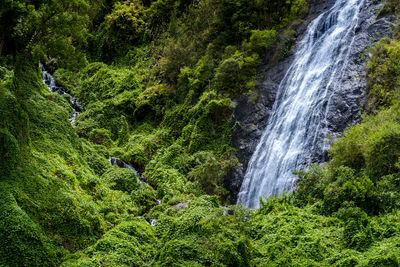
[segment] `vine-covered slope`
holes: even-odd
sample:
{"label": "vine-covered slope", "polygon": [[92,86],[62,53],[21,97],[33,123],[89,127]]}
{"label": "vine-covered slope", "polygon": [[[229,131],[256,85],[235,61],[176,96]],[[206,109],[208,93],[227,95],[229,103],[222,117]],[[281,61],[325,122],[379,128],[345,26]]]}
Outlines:
{"label": "vine-covered slope", "polygon": [[[4,0],[0,8],[0,199],[0,266],[341,266],[398,266],[400,254],[399,175],[399,122],[398,101],[400,46],[397,40],[384,39],[370,51],[373,55],[369,63],[369,102],[363,124],[350,128],[333,147],[329,164],[299,173],[302,178],[296,194],[265,200],[258,210],[250,211],[240,207],[224,207],[229,201],[229,193],[223,185],[225,175],[238,164],[234,150],[229,146],[235,124],[231,119],[234,104],[232,99],[239,95],[247,95],[250,102],[256,100],[257,68],[264,62],[278,62],[289,54],[297,36],[296,31],[310,4],[303,0],[279,1],[255,0],[203,0],[183,1],[161,0],[153,1],[137,0],[117,1],[95,0],[54,1]],[[68,120],[72,114],[68,96],[51,93],[42,81],[38,62],[53,72],[57,82],[82,103],[82,110],[73,127]],[[143,176],[140,180],[132,170],[111,166],[109,157],[118,157],[136,168]],[[398,2],[391,0],[383,8],[381,13],[397,13]]]}

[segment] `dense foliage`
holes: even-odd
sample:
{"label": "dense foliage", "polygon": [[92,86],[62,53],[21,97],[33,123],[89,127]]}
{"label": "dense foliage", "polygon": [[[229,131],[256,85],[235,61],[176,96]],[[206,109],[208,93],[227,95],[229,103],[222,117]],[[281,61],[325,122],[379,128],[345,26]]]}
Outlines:
{"label": "dense foliage", "polygon": [[[65,1],[1,0],[0,13],[0,262],[2,266],[398,266],[400,258],[400,138],[399,88],[400,84],[400,46],[398,40],[385,38],[373,48],[368,68],[369,86],[369,102],[363,123],[349,128],[332,148],[330,164],[314,166],[307,172],[299,172],[301,178],[297,194],[264,200],[260,209],[252,211],[239,207],[226,207],[230,197],[223,184],[224,175],[238,164],[234,149],[230,147],[231,133],[236,125],[230,118],[235,105],[231,99],[245,94],[251,102],[256,98],[257,69],[264,61],[277,62],[289,54],[296,38],[296,28],[307,11],[306,0],[126,0],[83,0]],[[56,81],[81,101],[82,111],[72,127],[68,119],[73,114],[68,95],[52,94],[41,81],[39,61],[55,74]],[[114,167],[107,161],[110,156],[121,158],[144,174],[141,179],[131,170]],[[395,1],[388,1],[381,14],[399,12]]]}

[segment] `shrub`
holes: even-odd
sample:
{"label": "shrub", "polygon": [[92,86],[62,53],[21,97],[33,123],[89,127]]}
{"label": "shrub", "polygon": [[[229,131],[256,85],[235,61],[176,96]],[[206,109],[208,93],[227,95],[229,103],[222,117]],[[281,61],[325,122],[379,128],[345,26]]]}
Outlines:
{"label": "shrub", "polygon": [[355,175],[354,170],[344,167],[340,167],[334,171],[333,178],[332,182],[325,187],[324,194],[323,209],[326,213],[333,212],[340,208],[344,201],[348,201],[356,203],[360,207],[369,212],[376,210],[375,209],[375,205],[373,197],[374,184],[372,182],[369,178],[364,176],[358,177]]}
{"label": "shrub", "polygon": [[396,255],[392,254],[390,255],[385,255],[377,256],[373,258],[368,261],[367,266],[386,267],[398,267],[399,265],[398,259],[397,259]]}
{"label": "shrub", "polygon": [[111,135],[109,130],[105,129],[92,129],[94,130],[90,131],[88,139],[95,144],[101,145],[108,146],[108,147],[112,145]]}
{"label": "shrub", "polygon": [[80,78],[79,85],[74,92],[78,99],[84,104],[92,103],[101,100],[110,99],[126,91],[133,91],[137,96],[141,91],[139,78],[133,71],[126,68],[122,69],[118,68],[118,69],[108,66],[103,63],[91,63],[83,70]]}
{"label": "shrub", "polygon": [[82,264],[82,262],[96,262],[96,267],[101,260],[101,265],[106,266],[149,266],[155,257],[157,242],[152,227],[143,219],[135,219],[123,222],[109,231],[94,245],[88,249],[88,254],[94,259],[90,260],[83,256],[77,260],[72,260],[61,266],[72,266]]}
{"label": "shrub", "polygon": [[[216,88],[220,91],[228,93],[232,96],[235,96],[239,93],[245,88],[248,81],[255,78],[256,70],[257,66],[259,66],[260,62],[259,56],[255,53],[247,57],[244,53],[237,51],[229,58],[223,60],[216,69],[216,72],[214,80]],[[251,87],[246,89],[252,89]]]}
{"label": "shrub", "polygon": [[100,56],[104,59],[109,62],[112,58],[125,55],[127,49],[131,48],[132,45],[140,43],[145,40],[147,32],[147,24],[145,16],[145,10],[140,1],[132,0],[133,1],[121,2],[116,2],[111,13],[105,16],[104,22],[102,23],[95,39],[96,44],[95,48],[99,51]]}
{"label": "shrub", "polygon": [[149,87],[145,90],[136,98],[135,103],[136,107],[135,114],[138,118],[143,118],[151,111],[155,111],[155,117],[158,117],[162,115],[164,110],[164,106],[167,104],[168,100],[172,93],[172,91],[162,84],[158,84],[160,85],[156,85]]}
{"label": "shrub", "polygon": [[137,175],[135,174],[133,170],[128,169],[124,168],[120,168],[115,166],[111,168],[110,168],[103,174],[102,179],[110,184],[111,189],[123,191],[129,193],[139,187],[139,183]]}
{"label": "shrub", "polygon": [[274,30],[262,30],[264,31],[258,30],[252,30],[251,33],[249,44],[249,49],[254,52],[258,53],[261,57],[265,55],[265,54],[271,47],[276,40],[276,31]]}
{"label": "shrub", "polygon": [[373,240],[372,232],[369,223],[369,219],[366,213],[359,208],[354,206],[350,203],[345,202],[342,208],[341,207],[335,215],[344,221],[344,229],[342,235],[342,239],[345,247],[354,248],[361,251],[365,250],[369,247]]}
{"label": "shrub", "polygon": [[199,164],[195,167],[191,169],[187,176],[191,180],[199,183],[204,192],[210,195],[214,195],[224,196],[228,195],[226,191],[222,186],[224,181],[224,178],[229,171],[238,165],[238,160],[234,157],[230,158],[226,158],[216,159],[211,157],[204,162]]}
{"label": "shrub", "polygon": [[294,202],[298,205],[302,207],[310,204],[314,204],[315,202],[324,198],[324,191],[326,187],[329,182],[329,175],[321,166],[312,164],[308,171],[303,171],[295,172],[295,174],[299,176],[299,179],[294,197]]}
{"label": "shrub", "polygon": [[389,107],[393,102],[397,100],[399,96],[400,82],[400,43],[397,41],[391,41],[387,38],[383,38],[373,49],[373,56],[368,65],[368,76],[369,84],[368,82],[369,99],[367,108],[370,111],[379,107]]}
{"label": "shrub", "polygon": [[398,115],[396,106],[391,109],[383,111],[375,116],[366,117],[363,124],[354,126],[346,131],[343,138],[333,145],[331,150],[332,160],[332,166],[339,166],[341,165],[348,166],[358,171],[365,169],[367,175],[369,175],[374,182],[381,176],[387,175],[397,171],[396,163],[400,153],[398,137],[400,133],[400,126],[397,121]]}

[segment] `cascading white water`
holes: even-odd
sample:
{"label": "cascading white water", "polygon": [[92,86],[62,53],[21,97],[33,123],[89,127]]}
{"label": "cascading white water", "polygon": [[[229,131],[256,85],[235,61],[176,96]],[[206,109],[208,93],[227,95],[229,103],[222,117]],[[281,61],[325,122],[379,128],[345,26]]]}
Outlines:
{"label": "cascading white water", "polygon": [[113,157],[111,157],[110,156],[109,161],[111,165],[115,165],[121,168],[126,168],[131,170],[139,177],[141,177],[141,175],[135,168],[121,160],[121,159]]}
{"label": "cascading white water", "polygon": [[347,63],[350,49],[356,34],[356,29],[359,23],[358,19],[365,0],[337,0],[332,8],[319,16],[310,23],[304,37],[297,46],[293,62],[280,84],[268,124],[250,161],[238,197],[238,204],[251,208],[257,208],[259,204],[259,198],[283,193],[294,189],[296,177],[292,172],[293,170],[306,167],[310,163],[310,153],[317,149],[322,150],[327,148],[323,141],[329,133],[326,120],[330,98],[335,90],[335,85],[342,75],[343,70]]}
{"label": "cascading white water", "polygon": [[42,75],[42,79],[51,92],[56,93],[60,95],[68,95],[70,98],[71,107],[74,109],[74,113],[72,117],[70,119],[71,124],[74,126],[75,120],[80,111],[80,104],[77,99],[71,96],[67,93],[65,92],[64,88],[60,87],[57,86],[55,82],[54,78],[50,73],[45,70],[44,66],[40,64],[41,69],[43,74]]}

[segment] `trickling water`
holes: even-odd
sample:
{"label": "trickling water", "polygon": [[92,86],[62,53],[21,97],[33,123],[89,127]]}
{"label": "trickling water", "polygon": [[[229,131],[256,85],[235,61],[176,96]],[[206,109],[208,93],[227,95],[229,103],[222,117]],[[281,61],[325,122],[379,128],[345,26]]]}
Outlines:
{"label": "trickling water", "polygon": [[74,110],[74,114],[73,115],[70,119],[71,124],[74,125],[76,117],[80,112],[80,104],[77,99],[69,95],[65,90],[65,89],[56,85],[54,78],[50,73],[46,71],[43,65],[40,65],[43,74],[42,77],[43,82],[45,83],[51,92],[56,93],[60,95],[67,95],[70,97],[70,101],[71,105]]}
{"label": "trickling water", "polygon": [[110,156],[109,161],[111,165],[115,165],[121,168],[126,168],[131,170],[139,177],[141,177],[140,173],[133,167],[130,165],[121,160],[121,159],[113,157],[111,157]]}
{"label": "trickling water", "polygon": [[288,70],[279,87],[276,98],[268,124],[249,163],[238,198],[238,203],[250,208],[257,208],[259,204],[259,198],[283,193],[294,189],[296,178],[292,173],[293,170],[306,167],[310,162],[311,151],[328,149],[322,140],[328,136],[327,119],[329,102],[337,82],[343,74],[343,70],[347,63],[350,49],[355,38],[360,12],[365,0],[337,0],[334,6],[311,22],[304,37],[297,46],[293,64]]}

